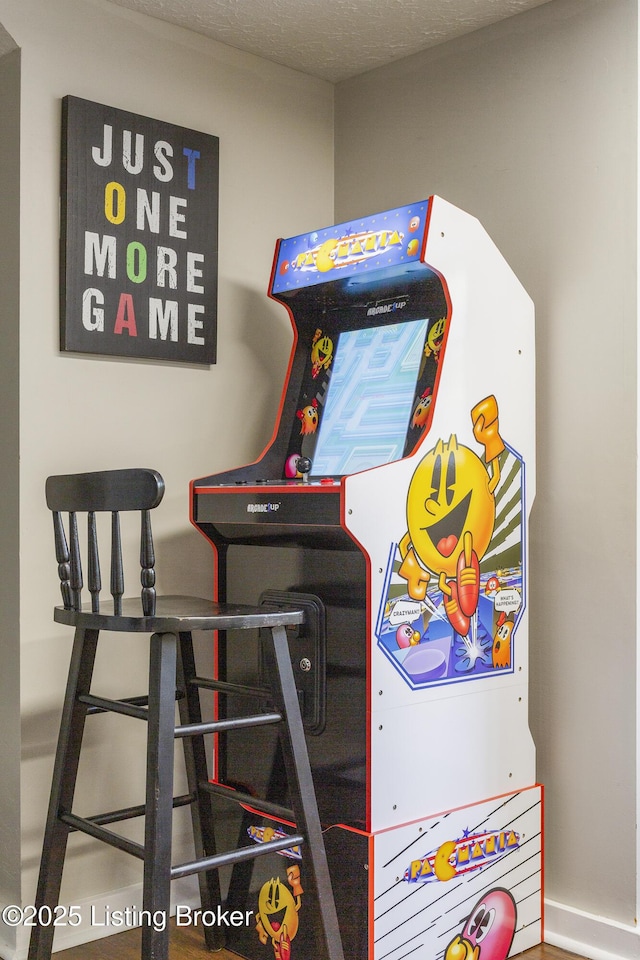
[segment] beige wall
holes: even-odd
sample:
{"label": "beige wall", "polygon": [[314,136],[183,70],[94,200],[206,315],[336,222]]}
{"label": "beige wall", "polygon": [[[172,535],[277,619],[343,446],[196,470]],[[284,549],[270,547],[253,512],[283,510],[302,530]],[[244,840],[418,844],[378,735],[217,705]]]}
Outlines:
{"label": "beige wall", "polygon": [[[546,896],[555,901],[633,927],[636,908],[635,596],[636,466],[636,3],[631,0],[554,0],[529,13],[338,85],[336,100],[336,220],[342,220],[437,193],[478,217],[509,261],[537,306],[538,490],[531,527],[531,622],[532,674],[531,727],[538,746],[539,777],[546,785]],[[500,749],[498,740],[477,749]]]}
{"label": "beige wall", "polygon": [[[20,132],[19,114],[20,54],[0,31],[0,89],[0,222],[0,314],[2,325],[2,346],[0,350],[0,486],[4,506],[0,510],[0,591],[2,668],[0,672],[0,699],[2,718],[0,725],[0,768],[2,772],[2,788],[0,792],[0,902],[10,902],[20,898],[20,702],[19,610],[18,515],[19,493],[18,453],[19,441],[19,390],[18,367],[19,329],[19,154]],[[0,948],[2,944],[2,933],[0,929]],[[15,939],[10,931],[9,940]]]}
{"label": "beige wall", "polygon": [[[212,561],[208,545],[188,523],[188,480],[255,458],[270,435],[292,336],[287,314],[266,298],[275,240],[333,219],[333,86],[97,0],[0,0],[0,23],[22,51],[21,127],[20,490],[21,571],[23,902],[33,900],[59,712],[70,647],[70,631],[52,624],[51,609],[59,599],[50,529],[43,493],[48,473],[133,465],[154,466],[165,476],[168,489],[155,526],[160,589],[210,594]],[[58,351],[58,208],[60,100],[67,93],[217,135],[220,139],[219,361],[210,368],[65,355]],[[99,736],[89,730],[88,753],[91,772],[80,789],[79,808],[112,808],[141,801],[142,753],[130,760],[125,750],[132,728],[117,717],[111,725],[108,750],[98,751]],[[63,883],[63,901],[85,900],[140,880],[139,864],[129,858],[74,836]],[[143,677],[143,654],[127,638],[111,644],[98,665],[98,685],[108,685],[113,660],[125,658],[131,663],[131,695]],[[4,221],[0,230],[17,265],[17,236],[6,232]],[[18,558],[14,548],[2,568],[17,571]],[[17,644],[15,633],[2,643]],[[7,307],[3,286],[2,315]]]}
{"label": "beige wall", "polygon": [[[265,297],[274,239],[437,193],[479,217],[536,301],[538,348],[538,494],[531,531],[532,696],[531,721],[547,796],[547,897],[630,926],[635,915],[635,416],[636,0],[554,0],[529,13],[336,87],[335,154],[332,86],[96,0],[0,0],[0,22],[21,49],[20,340],[16,337],[17,301],[16,158],[5,137],[7,119],[16,135],[17,54],[0,60],[0,169],[10,172],[0,196],[0,308],[3,317],[2,398],[14,412],[2,424],[4,514],[2,530],[4,671],[1,703],[0,897],[17,897],[19,848],[10,842],[22,813],[22,902],[33,900],[57,722],[69,650],[69,633],[51,623],[51,606],[58,600],[42,486],[49,472],[146,463],[163,472],[169,486],[157,527],[162,589],[208,592],[211,554],[187,522],[187,481],[255,458],[271,431],[290,340],[289,320]],[[61,97],[69,93],[219,135],[221,149],[219,363],[210,369],[60,355],[57,344],[57,202]],[[130,728],[115,718],[106,754],[89,734],[90,776],[80,792],[86,809],[138,801],[141,765],[123,758]],[[62,897],[86,900],[140,879],[135,862],[74,837]],[[18,661],[15,627],[21,586],[22,803],[17,807],[16,677]],[[99,678],[109,683],[109,660],[126,657],[132,663],[132,687],[143,660],[125,640],[99,663]],[[18,345],[20,349],[20,509],[17,514]],[[18,584],[17,521],[22,542]]]}

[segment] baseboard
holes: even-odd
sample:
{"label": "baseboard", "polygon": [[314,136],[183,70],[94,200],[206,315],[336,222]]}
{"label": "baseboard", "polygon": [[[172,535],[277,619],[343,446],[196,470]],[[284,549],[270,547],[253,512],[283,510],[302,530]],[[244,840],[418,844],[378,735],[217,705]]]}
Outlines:
{"label": "baseboard", "polygon": [[630,926],[584,912],[575,908],[550,900],[545,900],[545,942],[592,960],[640,960],[640,933],[637,926]]}
{"label": "baseboard", "polygon": [[[142,909],[142,884],[138,884],[86,900],[79,900],[74,906],[71,923],[56,927],[53,949],[54,953],[75,946],[122,932],[138,925],[139,916]],[[200,906],[200,901],[197,878],[190,877],[172,882],[172,914],[177,904],[193,909]],[[11,956],[11,960],[27,960],[30,928],[22,925],[17,928],[16,950]],[[80,917],[80,922],[76,923],[76,917]]]}

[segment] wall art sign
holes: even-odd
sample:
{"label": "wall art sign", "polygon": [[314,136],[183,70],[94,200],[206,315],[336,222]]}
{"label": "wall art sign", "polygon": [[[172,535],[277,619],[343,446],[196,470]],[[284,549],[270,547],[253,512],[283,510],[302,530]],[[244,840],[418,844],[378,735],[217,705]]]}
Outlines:
{"label": "wall art sign", "polygon": [[219,138],[68,95],[62,102],[61,247],[61,351],[206,364],[216,362]]}

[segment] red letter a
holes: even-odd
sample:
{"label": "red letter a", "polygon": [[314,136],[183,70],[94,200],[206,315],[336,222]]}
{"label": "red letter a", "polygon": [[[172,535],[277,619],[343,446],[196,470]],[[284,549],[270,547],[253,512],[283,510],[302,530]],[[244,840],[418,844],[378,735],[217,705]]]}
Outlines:
{"label": "red letter a", "polygon": [[132,294],[121,294],[116,318],[114,328],[114,334],[121,334],[125,329],[129,335],[133,337],[137,337],[137,332]]}

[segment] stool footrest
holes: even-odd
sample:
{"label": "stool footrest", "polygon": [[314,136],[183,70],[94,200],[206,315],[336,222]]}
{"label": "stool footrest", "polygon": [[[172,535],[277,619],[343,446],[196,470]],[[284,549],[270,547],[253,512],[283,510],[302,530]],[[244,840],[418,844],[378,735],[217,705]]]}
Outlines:
{"label": "stool footrest", "polygon": [[187,724],[176,727],[174,735],[178,738],[231,730],[278,723],[283,719],[280,713],[273,712],[214,721],[208,721],[195,724]]}
{"label": "stool footrest", "polygon": [[[141,804],[132,806],[85,818],[88,822],[99,825],[114,823],[136,818],[140,816],[144,816],[146,812],[146,808],[145,804]],[[177,808],[183,806],[187,806],[195,802],[196,798],[193,794],[187,794],[173,798],[173,808]]]}
{"label": "stool footrest", "polygon": [[70,813],[60,815],[59,820],[72,829],[89,835],[144,861],[145,850],[142,845],[121,836],[89,820]]}
{"label": "stool footrest", "polygon": [[271,700],[272,698],[272,692],[266,688],[256,687],[219,680],[213,678],[195,677],[189,683],[195,687],[207,689],[229,694]]}
{"label": "stool footrest", "polygon": [[198,785],[199,789],[204,790],[214,795],[250,808],[290,823],[295,823],[295,816],[293,810],[283,806],[251,795],[233,788],[207,781],[201,781]]}
{"label": "stool footrest", "polygon": [[257,845],[242,847],[209,857],[189,862],[172,867],[171,872],[172,880],[192,874],[235,864],[281,850],[298,846],[305,842],[305,838],[301,835],[298,834],[270,841]]}
{"label": "stool footrest", "polygon": [[[175,728],[174,737],[180,738],[282,722],[282,715],[276,712],[272,712],[191,724],[180,725]],[[88,714],[112,712],[148,721],[148,697],[137,697],[118,700],[96,696],[92,694],[83,694],[77,698],[89,706]]]}
{"label": "stool footrest", "polygon": [[91,714],[106,712],[113,712],[134,717],[134,718],[147,720],[147,709],[148,697],[136,697],[119,700],[115,700],[97,696],[90,694],[83,694],[78,697],[79,701],[89,705],[90,709],[86,713]]}

